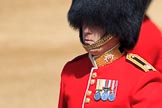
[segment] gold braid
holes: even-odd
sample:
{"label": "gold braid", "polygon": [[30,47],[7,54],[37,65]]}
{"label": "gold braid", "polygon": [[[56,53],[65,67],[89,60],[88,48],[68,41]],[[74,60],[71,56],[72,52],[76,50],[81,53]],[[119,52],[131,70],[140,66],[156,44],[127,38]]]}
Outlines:
{"label": "gold braid", "polygon": [[87,50],[95,49],[102,46],[103,45],[107,42],[112,39],[113,36],[112,35],[109,35],[105,36],[94,43],[95,44],[89,45],[84,45],[83,43],[83,47]]}

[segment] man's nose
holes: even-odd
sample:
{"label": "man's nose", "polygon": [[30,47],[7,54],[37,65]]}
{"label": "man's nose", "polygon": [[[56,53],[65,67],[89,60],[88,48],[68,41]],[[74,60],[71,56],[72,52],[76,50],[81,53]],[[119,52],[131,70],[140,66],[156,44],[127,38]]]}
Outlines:
{"label": "man's nose", "polygon": [[92,34],[92,32],[91,28],[87,26],[83,26],[83,33],[86,35]]}

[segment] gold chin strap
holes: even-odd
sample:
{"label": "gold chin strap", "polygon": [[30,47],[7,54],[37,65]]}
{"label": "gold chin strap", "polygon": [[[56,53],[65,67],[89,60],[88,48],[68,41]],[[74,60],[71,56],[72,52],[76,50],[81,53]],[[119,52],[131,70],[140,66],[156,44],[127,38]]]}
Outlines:
{"label": "gold chin strap", "polygon": [[84,45],[83,43],[83,47],[87,50],[89,51],[89,50],[98,48],[99,47],[100,47],[106,43],[110,40],[111,40],[113,36],[112,35],[108,35],[106,36],[105,36],[94,43],[95,44],[89,45]]}

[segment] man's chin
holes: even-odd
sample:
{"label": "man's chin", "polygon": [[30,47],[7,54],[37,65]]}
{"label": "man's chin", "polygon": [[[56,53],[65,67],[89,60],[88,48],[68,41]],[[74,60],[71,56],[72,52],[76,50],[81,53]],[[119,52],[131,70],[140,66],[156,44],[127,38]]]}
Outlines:
{"label": "man's chin", "polygon": [[103,53],[101,48],[95,48],[97,49],[92,49],[88,51],[89,53],[95,56],[99,55]]}
{"label": "man's chin", "polygon": [[85,42],[84,45],[90,45],[94,44],[94,42]]}

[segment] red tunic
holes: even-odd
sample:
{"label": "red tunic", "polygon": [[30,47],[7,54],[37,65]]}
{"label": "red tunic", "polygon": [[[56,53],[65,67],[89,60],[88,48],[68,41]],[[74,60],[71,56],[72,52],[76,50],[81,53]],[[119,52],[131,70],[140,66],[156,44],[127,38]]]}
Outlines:
{"label": "red tunic", "polygon": [[139,39],[135,47],[135,48],[130,52],[135,53],[139,55],[150,63],[158,70],[161,72],[162,72],[162,36],[161,32],[155,24],[147,17],[145,17],[145,18],[142,25],[140,34]]}
{"label": "red tunic", "polygon": [[[61,76],[60,95],[58,108],[162,108],[162,78],[159,72],[153,71],[145,72],[126,60],[126,56],[124,55],[110,64],[104,65],[106,66],[97,67],[95,66],[95,62],[91,56],[90,58],[88,54],[86,54],[78,57],[71,61],[66,64],[62,72]],[[109,86],[108,84],[113,87],[113,89],[109,91],[114,93],[114,94],[111,99],[103,100],[104,99],[95,100],[94,96],[97,92],[96,87],[97,86],[102,82],[114,81],[114,83],[103,83]]]}

